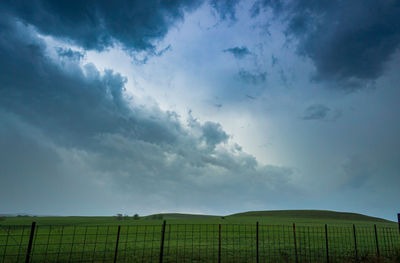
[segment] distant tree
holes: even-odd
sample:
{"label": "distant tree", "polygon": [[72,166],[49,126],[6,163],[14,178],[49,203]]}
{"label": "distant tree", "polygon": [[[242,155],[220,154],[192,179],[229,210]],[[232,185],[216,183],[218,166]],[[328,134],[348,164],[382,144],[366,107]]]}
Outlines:
{"label": "distant tree", "polygon": [[125,214],[124,217],[124,219],[129,219],[129,215]]}
{"label": "distant tree", "polygon": [[0,221],[5,221],[7,219],[4,217],[0,217]]}
{"label": "distant tree", "polygon": [[222,215],[221,219],[225,219],[224,215],[223,217]]}
{"label": "distant tree", "polygon": [[139,220],[140,218],[138,214],[137,213],[133,215],[133,219],[135,220]]}
{"label": "distant tree", "polygon": [[118,213],[116,216],[117,220],[122,220],[123,216],[121,213]]}

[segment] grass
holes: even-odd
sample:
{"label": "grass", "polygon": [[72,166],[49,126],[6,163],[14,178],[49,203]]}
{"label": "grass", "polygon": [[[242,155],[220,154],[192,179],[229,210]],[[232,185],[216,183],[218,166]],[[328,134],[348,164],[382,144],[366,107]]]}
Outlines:
{"label": "grass", "polygon": [[216,262],[218,253],[218,224],[222,224],[221,231],[221,254],[222,262],[255,262],[256,248],[256,222],[259,222],[259,244],[260,262],[290,262],[295,260],[295,244],[292,223],[296,223],[296,246],[300,261],[315,262],[325,262],[326,258],[325,224],[328,224],[329,257],[334,260],[351,262],[355,257],[353,227],[353,222],[356,226],[359,259],[372,260],[377,253],[373,224],[377,224],[380,254],[387,257],[396,255],[396,249],[400,248],[400,237],[396,223],[382,219],[358,214],[326,211],[293,210],[289,211],[258,211],[235,214],[222,217],[173,213],[152,215],[134,221],[132,217],[120,219],[113,217],[8,217],[0,223],[0,262],[18,262],[24,260],[32,221],[36,221],[38,225],[33,246],[33,262],[76,261],[113,262],[117,233],[117,225],[121,225],[118,254],[119,262],[158,262],[161,239],[162,220],[152,218],[162,218],[167,221],[164,244],[164,262]]}

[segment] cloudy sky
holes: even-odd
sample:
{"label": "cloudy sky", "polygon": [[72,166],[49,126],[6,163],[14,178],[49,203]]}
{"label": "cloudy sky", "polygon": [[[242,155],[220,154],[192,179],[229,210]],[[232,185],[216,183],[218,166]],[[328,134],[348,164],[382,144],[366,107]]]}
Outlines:
{"label": "cloudy sky", "polygon": [[400,74],[400,1],[354,0],[349,1],[313,0],[305,1],[285,0],[105,1],[83,0],[71,1],[3,1],[0,5],[0,213],[29,213],[43,215],[103,215],[169,212],[224,214],[252,210],[293,209],[321,209],[358,212],[393,219],[400,210]]}

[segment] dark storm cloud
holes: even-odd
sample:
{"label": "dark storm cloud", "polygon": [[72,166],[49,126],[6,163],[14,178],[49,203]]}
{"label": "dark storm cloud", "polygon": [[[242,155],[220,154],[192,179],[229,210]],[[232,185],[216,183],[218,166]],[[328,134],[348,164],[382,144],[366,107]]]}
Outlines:
{"label": "dark storm cloud", "polygon": [[183,18],[184,12],[194,9],[199,5],[201,1],[159,1],[155,0],[137,1],[120,0],[114,1],[75,0],[71,1],[66,0],[56,1],[47,0],[31,1],[12,1],[4,0],[0,5],[3,13],[7,13],[29,24],[33,25],[43,34],[70,40],[86,49],[102,50],[111,46],[116,42],[121,43],[127,50],[147,51],[155,49],[154,42],[163,37],[174,22]]}
{"label": "dark storm cloud", "polygon": [[[0,101],[3,108],[11,110],[18,115],[25,116],[27,120],[60,135],[58,139],[76,143],[88,143],[94,134],[113,132],[129,133],[142,140],[160,143],[175,140],[174,124],[163,132],[160,128],[159,118],[171,119],[174,117],[167,114],[153,118],[145,116],[133,115],[126,101],[123,97],[125,78],[111,70],[106,70],[102,76],[94,65],[87,64],[82,71],[78,65],[71,64],[76,69],[70,73],[65,71],[61,65],[54,64],[44,53],[44,43],[33,37],[29,37],[29,30],[22,28],[22,33],[15,28],[8,30],[4,30],[0,36],[1,46],[0,54],[1,56],[0,67],[3,83],[0,88],[1,96]],[[27,38],[22,41],[20,40],[21,35]],[[8,25],[0,25],[5,29]]]}
{"label": "dark storm cloud", "polygon": [[[302,54],[311,58],[317,69],[316,80],[335,81],[341,87],[350,91],[364,87],[367,82],[374,80],[382,74],[385,68],[385,64],[399,47],[400,41],[400,1],[363,0],[347,1],[312,0],[310,1],[258,1],[255,10],[270,7],[278,14],[282,15],[284,19],[288,24],[286,33],[290,36],[295,36],[298,41],[298,51]],[[260,12],[253,12],[255,15]]]}
{"label": "dark storm cloud", "polygon": [[[32,28],[7,15],[0,16],[0,137],[1,154],[10,153],[4,158],[0,158],[1,176],[0,200],[10,199],[10,196],[21,196],[15,203],[1,204],[1,210],[19,209],[20,212],[27,209],[48,213],[49,211],[75,211],[77,214],[79,211],[104,211],[104,207],[115,209],[115,204],[105,204],[103,199],[115,200],[101,192],[114,191],[112,196],[120,194],[129,197],[138,208],[152,205],[158,209],[162,206],[171,209],[207,206],[227,209],[236,206],[237,202],[265,199],[267,202],[276,192],[296,192],[289,182],[293,171],[284,167],[260,165],[254,157],[243,152],[240,147],[231,147],[227,144],[229,137],[218,123],[206,122],[203,124],[194,119],[189,120],[189,127],[184,126],[175,112],[166,112],[157,107],[147,108],[125,98],[125,77],[108,69],[101,73],[92,63],[81,67],[78,60],[62,63],[69,51],[59,51],[61,58],[52,58],[46,54],[47,47]],[[41,192],[35,196],[31,190],[17,187],[21,182],[38,182],[32,184]],[[79,201],[83,208],[77,212],[76,203]],[[241,195],[237,195],[238,186],[243,187]],[[32,195],[30,202],[24,201],[28,194]],[[54,202],[48,197],[56,196]],[[84,208],[90,204],[90,210]]]}
{"label": "dark storm cloud", "polygon": [[239,47],[235,47],[223,50],[225,51],[223,52],[227,52],[233,54],[234,57],[238,59],[241,59],[251,54],[247,47],[243,46]]}
{"label": "dark storm cloud", "polygon": [[30,122],[62,134],[66,130],[70,131],[68,139],[61,135],[60,139],[77,140],[89,137],[96,131],[102,131],[106,132],[111,130],[123,121],[123,113],[126,107],[121,98],[124,80],[120,75],[108,71],[102,78],[92,65],[86,67],[87,78],[84,72],[80,71],[74,75],[65,74],[58,65],[54,65],[44,54],[44,44],[36,39],[27,37],[24,43],[19,41],[19,32],[3,31],[1,38],[0,57],[1,55],[0,68],[2,75],[2,83],[0,89],[1,95],[0,102],[4,109],[8,109],[17,114],[23,116]]}
{"label": "dark storm cloud", "polygon": [[214,150],[217,145],[221,143],[225,143],[229,140],[229,135],[223,130],[222,126],[218,123],[208,121],[203,124],[200,123],[197,119],[192,116],[192,112],[190,111],[189,110],[189,114],[188,125],[194,130],[200,131],[200,135],[199,139],[204,141],[206,144],[209,150]]}
{"label": "dark storm cloud", "polygon": [[206,122],[202,127],[203,136],[208,146],[214,149],[216,145],[217,145],[228,140],[229,136],[224,132],[220,124],[212,122]]}
{"label": "dark storm cloud", "polygon": [[337,110],[333,111],[328,107],[324,105],[320,104],[315,104],[306,108],[303,115],[302,119],[307,120],[335,120],[341,117],[341,112]]}

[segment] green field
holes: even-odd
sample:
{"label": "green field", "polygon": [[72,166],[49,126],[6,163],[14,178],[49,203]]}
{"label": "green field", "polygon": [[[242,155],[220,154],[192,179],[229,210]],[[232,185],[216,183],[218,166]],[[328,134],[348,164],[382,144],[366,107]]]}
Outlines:
{"label": "green field", "polygon": [[[221,262],[256,262],[257,248],[257,229],[256,222],[259,222],[258,233],[259,262],[295,262],[297,253],[298,262],[341,262],[345,260],[364,259],[379,255],[388,258],[397,257],[400,246],[400,236],[397,223],[382,219],[358,214],[327,211],[291,210],[289,211],[269,211],[249,212],[225,216],[212,216],[181,214],[166,214],[152,215],[135,220],[131,217],[119,219],[115,217],[8,217],[0,222],[0,262],[24,262],[28,245],[31,222],[37,222],[33,243],[31,262],[113,262],[119,225],[121,225],[117,255],[118,262],[159,262],[163,220],[167,221],[164,234],[163,262],[218,262],[218,254],[220,250]],[[356,231],[356,241],[354,237],[353,223]],[[219,249],[219,240],[221,236],[221,249]],[[375,224],[378,233],[375,237]],[[221,235],[218,234],[221,223]],[[378,237],[378,246],[375,244]],[[294,230],[292,223],[296,224]]]}

